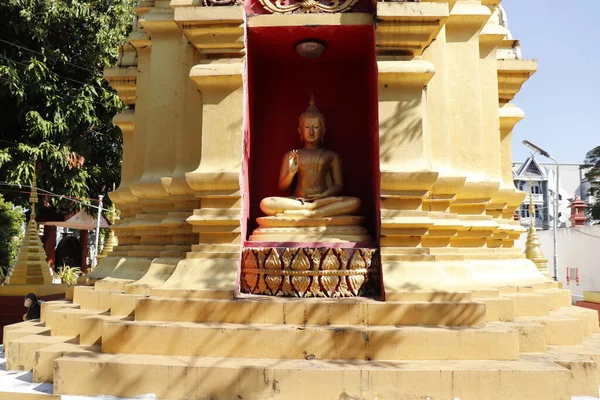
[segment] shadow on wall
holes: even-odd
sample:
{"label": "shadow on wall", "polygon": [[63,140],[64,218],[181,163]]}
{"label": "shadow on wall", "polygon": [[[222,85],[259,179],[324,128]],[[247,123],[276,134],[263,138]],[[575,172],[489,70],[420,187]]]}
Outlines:
{"label": "shadow on wall", "polygon": [[[413,148],[413,143],[423,139],[421,105],[419,100],[407,93],[401,94],[399,98],[399,92],[388,93],[380,91],[379,96],[381,105],[385,106],[385,102],[394,101],[399,101],[392,115],[383,120],[379,120],[380,136],[380,159],[382,164],[388,163],[397,160],[396,154],[401,153],[404,148]],[[412,156],[421,156],[419,153]]]}

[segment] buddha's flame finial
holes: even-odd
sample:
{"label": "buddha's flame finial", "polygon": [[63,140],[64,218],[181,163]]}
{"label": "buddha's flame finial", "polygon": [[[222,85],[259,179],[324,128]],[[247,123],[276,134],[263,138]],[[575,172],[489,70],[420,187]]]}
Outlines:
{"label": "buddha's flame finial", "polygon": [[309,100],[309,104],[305,111],[302,114],[299,119],[299,124],[301,124],[304,118],[318,118],[321,122],[324,129],[326,128],[325,117],[317,107],[316,104],[316,99],[314,94],[312,92]]}

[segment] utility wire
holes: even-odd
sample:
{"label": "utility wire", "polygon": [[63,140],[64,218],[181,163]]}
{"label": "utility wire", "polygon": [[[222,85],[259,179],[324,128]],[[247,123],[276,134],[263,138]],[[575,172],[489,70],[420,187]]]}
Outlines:
{"label": "utility wire", "polygon": [[[0,42],[6,43],[6,44],[20,48],[26,51],[46,57],[45,55],[40,52],[31,49],[21,45],[1,39],[0,38]],[[72,63],[67,61],[64,62],[67,64],[73,66],[82,70],[87,71],[91,73],[95,73],[95,71],[89,69]]]}
{"label": "utility wire", "polygon": [[582,231],[578,229],[572,229],[572,231],[574,231],[580,234],[591,237],[600,239],[600,236],[589,234]]}
{"label": "utility wire", "polygon": [[[0,76],[0,80],[16,84],[18,84],[30,87],[34,87],[36,86],[27,83],[13,80],[1,77]],[[61,96],[56,96],[59,98],[64,99],[68,97],[71,98],[75,99],[79,99],[79,97],[71,95],[67,95],[65,94]],[[107,105],[103,103],[102,103],[92,100],[89,101],[92,103],[97,104],[104,107]]]}
{"label": "utility wire", "polygon": [[[52,71],[51,71],[53,74],[57,76],[66,80],[81,84],[81,85],[86,86],[88,85],[101,90],[105,92],[107,92],[112,95],[113,93],[106,89],[100,86],[95,85],[90,83],[86,83],[75,79],[64,76]],[[25,67],[29,67],[30,64],[29,64],[9,58],[4,56],[0,54],[0,58],[10,61]]]}
{"label": "utility wire", "polygon": [[[37,191],[42,192],[43,195],[48,195],[65,199],[85,206],[100,209],[100,207],[92,204],[88,204],[78,198],[70,196],[62,195],[57,194],[38,187],[36,187]],[[30,185],[15,185],[4,181],[0,181],[0,185],[20,188],[24,187],[32,189],[33,187]],[[98,200],[89,198],[84,200],[98,202]],[[112,210],[104,208],[101,208],[102,211],[110,212]],[[22,193],[29,194],[32,192],[21,191]],[[16,191],[17,190],[11,190]]]}

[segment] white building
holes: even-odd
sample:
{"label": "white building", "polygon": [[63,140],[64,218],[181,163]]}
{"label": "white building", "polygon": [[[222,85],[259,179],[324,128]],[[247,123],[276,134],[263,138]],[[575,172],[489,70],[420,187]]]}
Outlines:
{"label": "white building", "polygon": [[[554,209],[553,204],[556,188],[556,164],[550,163],[540,163],[532,156],[523,163],[513,163],[513,170],[515,186],[526,193],[530,193],[530,181],[535,211],[535,227],[541,229],[549,229],[553,226],[554,216]],[[584,179],[585,172],[579,164],[560,164],[559,176],[560,182],[558,219],[559,227],[570,227],[569,219],[570,213],[569,205],[576,195],[585,202],[588,202],[589,183]],[[519,209],[520,223],[525,226],[530,226],[531,218],[529,210],[530,197],[529,194]]]}

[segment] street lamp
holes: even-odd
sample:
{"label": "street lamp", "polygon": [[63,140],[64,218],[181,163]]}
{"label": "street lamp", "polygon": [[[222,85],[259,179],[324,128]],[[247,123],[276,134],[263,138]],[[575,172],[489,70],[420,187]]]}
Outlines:
{"label": "street lamp", "polygon": [[557,240],[558,214],[559,204],[559,165],[558,161],[554,158],[546,151],[526,140],[521,141],[525,146],[529,148],[535,152],[545,157],[550,159],[556,163],[556,184],[554,200],[554,209],[553,232],[553,252],[554,274],[554,278],[556,282],[558,279],[557,273],[558,263]]}
{"label": "street lamp", "polygon": [[99,248],[99,244],[100,226],[102,213],[103,207],[102,209],[103,203],[103,195],[99,195],[98,198],[99,198],[99,202],[97,218],[97,223],[95,233],[95,251],[94,258],[93,267],[96,267],[98,263]]}

